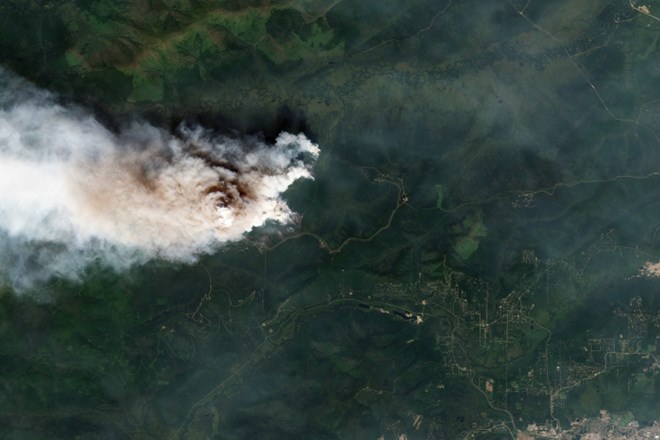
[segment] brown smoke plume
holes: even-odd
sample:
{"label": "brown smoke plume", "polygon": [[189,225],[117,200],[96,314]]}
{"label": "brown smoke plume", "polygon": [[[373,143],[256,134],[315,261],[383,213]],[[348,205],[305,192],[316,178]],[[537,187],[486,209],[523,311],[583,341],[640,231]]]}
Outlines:
{"label": "brown smoke plume", "polygon": [[135,124],[118,134],[110,132],[92,117],[79,110],[58,105],[50,95],[5,72],[0,73],[0,194],[0,259],[12,284],[19,289],[56,276],[76,279],[90,262],[98,259],[117,270],[155,258],[181,262],[193,262],[200,254],[213,252],[222,243],[241,239],[245,233],[269,220],[286,223],[293,214],[280,196],[296,179],[311,178],[311,167],[320,149],[302,134],[281,133],[273,146],[254,138],[234,139],[216,136],[201,127],[182,127],[173,135],[148,124]]}

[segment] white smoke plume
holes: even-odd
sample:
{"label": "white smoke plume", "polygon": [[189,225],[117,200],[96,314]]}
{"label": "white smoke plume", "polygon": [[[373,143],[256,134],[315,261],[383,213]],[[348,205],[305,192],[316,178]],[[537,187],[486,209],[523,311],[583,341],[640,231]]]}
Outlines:
{"label": "white smoke plume", "polygon": [[110,132],[92,116],[81,109],[59,105],[52,95],[0,69],[0,264],[4,279],[17,289],[28,288],[56,276],[76,280],[90,263],[97,261],[118,270],[156,258],[179,262],[193,262],[200,254],[213,252],[224,242],[240,240],[245,233],[269,220],[287,222],[293,213],[279,195],[299,178],[311,178],[311,167],[320,149],[302,134],[281,133],[273,146],[254,138],[234,139],[216,136],[201,127],[180,127],[176,136],[146,123],[136,123],[119,133]]}

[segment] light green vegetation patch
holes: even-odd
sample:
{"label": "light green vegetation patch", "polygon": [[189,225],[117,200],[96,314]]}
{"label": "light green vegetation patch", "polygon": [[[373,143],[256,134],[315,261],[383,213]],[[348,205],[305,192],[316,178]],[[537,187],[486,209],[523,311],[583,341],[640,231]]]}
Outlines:
{"label": "light green vegetation patch", "polygon": [[436,197],[436,208],[441,209],[445,194],[444,192],[444,188],[441,184],[437,184],[435,185]]}
{"label": "light green vegetation patch", "polygon": [[227,9],[209,2],[182,3],[175,6],[147,7],[139,2],[134,5],[101,3],[87,9],[80,9],[68,3],[62,6],[68,31],[75,36],[75,45],[65,53],[67,65],[84,73],[101,69],[111,65],[132,78],[133,91],[129,98],[130,102],[159,102],[167,98],[167,89],[196,79],[205,81],[222,74],[224,70],[246,61],[246,56],[261,57],[275,64],[299,60],[313,60],[343,55],[344,46],[327,24],[315,17],[302,14],[296,9],[274,5],[270,7],[247,7],[237,10]]}
{"label": "light green vegetation patch", "polygon": [[454,225],[454,231],[462,236],[457,239],[454,244],[453,249],[462,260],[467,260],[479,249],[479,238],[485,237],[487,234],[487,229],[483,223],[481,212],[477,212],[467,218],[459,225]]}

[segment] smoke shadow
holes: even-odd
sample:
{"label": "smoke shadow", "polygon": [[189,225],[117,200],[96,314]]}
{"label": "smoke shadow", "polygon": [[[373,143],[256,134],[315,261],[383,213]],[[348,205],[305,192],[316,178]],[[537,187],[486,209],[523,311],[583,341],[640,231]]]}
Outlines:
{"label": "smoke shadow", "polygon": [[270,113],[256,113],[244,118],[250,122],[246,124],[225,113],[212,110],[202,110],[184,113],[176,112],[169,117],[156,113],[143,114],[142,117],[153,125],[166,127],[174,133],[179,126],[201,126],[216,135],[237,138],[242,138],[256,136],[268,144],[274,144],[280,132],[304,133],[312,142],[316,142],[316,137],[309,126],[307,117],[303,111],[295,111],[286,105],[282,105],[274,115]]}

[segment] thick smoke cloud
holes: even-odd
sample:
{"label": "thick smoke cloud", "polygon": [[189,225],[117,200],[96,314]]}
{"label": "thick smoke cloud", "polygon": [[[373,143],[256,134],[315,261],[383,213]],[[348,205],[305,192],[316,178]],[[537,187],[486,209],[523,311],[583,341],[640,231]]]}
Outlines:
{"label": "thick smoke cloud", "polygon": [[299,178],[311,178],[311,167],[320,150],[302,134],[281,133],[273,145],[267,145],[256,138],[234,139],[216,136],[202,127],[180,127],[175,135],[146,123],[136,123],[118,133],[110,132],[92,116],[77,108],[58,105],[52,95],[4,71],[0,71],[0,259],[4,280],[20,290],[34,286],[55,276],[76,280],[90,263],[97,261],[119,270],[157,258],[178,262],[193,262],[200,254],[213,252],[224,242],[240,240],[245,233],[269,220],[287,222],[293,213],[279,195]]}

